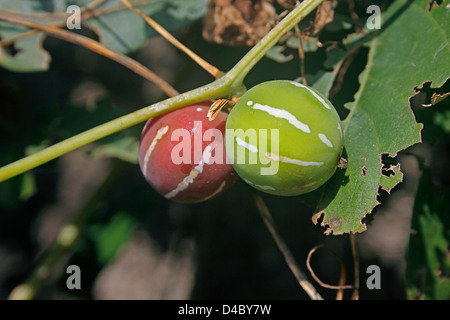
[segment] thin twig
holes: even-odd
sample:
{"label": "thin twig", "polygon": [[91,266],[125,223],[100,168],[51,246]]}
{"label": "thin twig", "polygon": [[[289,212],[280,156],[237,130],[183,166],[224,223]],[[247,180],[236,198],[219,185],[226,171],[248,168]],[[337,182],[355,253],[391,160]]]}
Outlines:
{"label": "thin twig", "polygon": [[355,5],[354,0],[347,0],[349,13],[353,23],[354,28],[356,33],[361,33],[362,31],[362,29],[359,23],[359,16],[356,14],[355,9]]}
{"label": "thin twig", "polygon": [[[337,254],[329,248],[323,244],[320,244],[311,249],[309,253],[308,252],[307,262],[306,262],[308,270],[310,271],[312,277],[323,287],[329,289],[337,290],[352,289],[353,287],[354,286],[348,285],[343,285],[344,282],[345,284],[345,277],[346,271],[345,266],[343,262]],[[339,285],[330,285],[325,283],[320,280],[314,272],[310,264],[311,257],[314,252],[319,248],[323,248],[322,247],[326,249],[336,257],[339,261],[341,265],[341,272],[340,276]],[[342,293],[338,292],[337,299],[342,299]]]}
{"label": "thin twig", "polygon": [[324,0],[305,0],[298,5],[251,49],[240,59],[230,71],[210,83],[181,94],[142,108],[94,127],[28,156],[10,163],[0,168],[0,182],[4,181],[37,167],[71,151],[145,121],[152,117],[201,101],[221,98],[234,95],[245,90],[243,83],[244,79],[251,70],[282,37],[305,17],[313,11]]}
{"label": "thin twig", "polygon": [[173,45],[180,50],[186,54],[204,69],[216,78],[223,73],[220,70],[213,66],[193,52],[185,46],[175,38],[160,25],[155,21],[146,15],[140,10],[127,0],[121,0],[128,8],[136,13],[140,16],[156,31]]}
{"label": "thin twig", "polygon": [[53,36],[72,43],[79,45],[119,63],[153,83],[169,96],[175,96],[179,94],[171,85],[144,66],[132,58],[109,49],[96,41],[87,37],[51,26],[37,23],[18,17],[3,14],[0,9],[0,20],[22,25],[26,27],[43,31]]}
{"label": "thin twig", "polygon": [[275,241],[279,249],[282,253],[284,257],[287,264],[301,286],[312,300],[324,300],[321,296],[316,290],[312,284],[308,281],[306,277],[300,269],[294,259],[289,249],[278,232],[272,217],[266,205],[261,197],[252,189],[251,192],[259,212],[265,224]]}
{"label": "thin twig", "polygon": [[354,270],[354,288],[351,299],[354,300],[358,300],[359,298],[359,289],[360,285],[359,274],[359,255],[356,244],[355,234],[351,233],[350,234],[350,239],[353,258]]}

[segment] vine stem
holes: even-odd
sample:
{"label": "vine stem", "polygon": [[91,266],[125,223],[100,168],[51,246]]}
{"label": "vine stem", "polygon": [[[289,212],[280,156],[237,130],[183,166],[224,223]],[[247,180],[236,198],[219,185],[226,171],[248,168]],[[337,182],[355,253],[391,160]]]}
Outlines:
{"label": "vine stem", "polygon": [[254,66],[279,40],[285,34],[289,31],[320,4],[324,0],[306,0],[296,7],[284,18],[227,73],[211,83],[179,95],[175,96],[100,125],[84,132],[62,141],[41,151],[0,168],[0,182],[25,172],[65,154],[85,145],[145,121],[152,117],[201,101],[240,94],[244,91],[243,82],[244,78]]}

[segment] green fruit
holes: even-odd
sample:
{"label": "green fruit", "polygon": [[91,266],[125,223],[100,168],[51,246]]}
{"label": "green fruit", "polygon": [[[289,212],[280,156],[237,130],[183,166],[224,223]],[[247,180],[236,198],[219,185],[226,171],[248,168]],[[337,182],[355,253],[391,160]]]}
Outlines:
{"label": "green fruit", "polygon": [[262,83],[252,88],[244,94],[230,112],[226,126],[226,147],[227,155],[235,170],[242,179],[255,188],[274,195],[291,196],[307,193],[320,187],[333,175],[337,167],[343,147],[343,139],[339,116],[333,106],[322,94],[311,88],[295,82],[280,80]]}

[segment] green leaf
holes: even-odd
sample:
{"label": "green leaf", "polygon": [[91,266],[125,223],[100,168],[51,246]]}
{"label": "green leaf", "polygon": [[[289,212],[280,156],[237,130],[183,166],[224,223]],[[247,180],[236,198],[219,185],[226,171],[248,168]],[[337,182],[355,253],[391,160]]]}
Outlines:
{"label": "green leaf", "polygon": [[450,110],[445,110],[442,112],[437,112],[434,117],[434,123],[436,126],[440,126],[443,131],[448,134],[450,133]]}
{"label": "green leaf", "polygon": [[446,194],[442,194],[433,184],[429,168],[425,168],[420,179],[413,210],[412,225],[412,229],[407,256],[407,268],[406,272],[407,290],[407,297],[410,299],[429,299],[450,300],[450,254],[449,250],[450,246],[449,240],[450,236],[450,217],[448,213],[448,209],[450,205],[449,190],[446,190]]}
{"label": "green leaf", "polygon": [[124,212],[117,212],[106,224],[99,223],[91,226],[88,233],[93,240],[97,251],[97,257],[99,264],[104,265],[113,259],[120,248],[128,241],[135,230],[138,224],[134,217]]}
{"label": "green leaf", "polygon": [[360,78],[361,85],[355,97],[355,101],[347,105],[349,113],[343,124],[345,139],[345,156],[348,162],[347,170],[339,170],[328,184],[323,197],[313,218],[316,224],[322,216],[322,226],[327,226],[326,234],[338,234],[366,231],[366,226],[361,220],[379,204],[377,198],[380,187],[389,191],[401,180],[400,170],[396,170],[390,175],[386,175],[382,160],[383,153],[395,158],[398,152],[421,141],[421,124],[417,123],[409,106],[409,98],[413,93],[414,87],[430,79],[436,84],[442,84],[449,75],[444,72],[450,64],[449,34],[450,30],[448,15],[449,9],[444,5],[427,12],[428,0],[413,1],[397,0],[390,5],[387,11],[381,14],[382,27],[368,44],[370,48],[368,63]]}

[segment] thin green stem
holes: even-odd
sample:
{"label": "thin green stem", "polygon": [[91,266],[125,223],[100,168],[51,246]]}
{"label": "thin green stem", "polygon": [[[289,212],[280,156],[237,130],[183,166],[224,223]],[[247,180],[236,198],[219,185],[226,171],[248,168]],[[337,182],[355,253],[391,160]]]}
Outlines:
{"label": "thin green stem", "polygon": [[39,152],[0,168],[0,182],[25,172],[65,154],[85,145],[132,126],[145,121],[152,117],[171,111],[196,102],[224,97],[243,92],[243,81],[246,75],[253,67],[267,52],[272,47],[278,42],[281,37],[289,31],[307,15],[317,7],[324,0],[310,0],[303,2],[281,21],[227,73],[212,83],[143,108],[130,114],[121,117],[98,126],[49,147]]}

